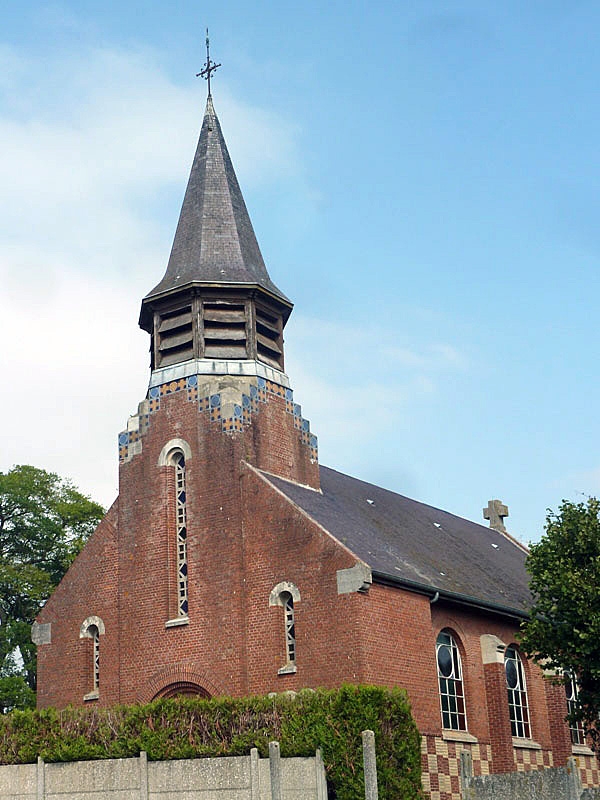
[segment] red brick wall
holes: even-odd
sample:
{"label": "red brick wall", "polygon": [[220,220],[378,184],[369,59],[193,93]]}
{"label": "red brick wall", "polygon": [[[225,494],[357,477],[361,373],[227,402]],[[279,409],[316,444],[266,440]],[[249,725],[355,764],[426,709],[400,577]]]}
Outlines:
{"label": "red brick wall", "polygon": [[548,680],[545,681],[546,703],[548,714],[551,740],[552,744],[554,766],[565,766],[568,758],[572,755],[572,746],[569,725],[564,719],[567,712],[565,689],[563,685],[557,685]]}
{"label": "red brick wall", "polygon": [[[253,693],[323,686],[334,687],[345,681],[360,681],[362,676],[361,659],[363,655],[358,636],[360,618],[370,603],[370,596],[355,593],[337,595],[336,570],[352,567],[357,559],[312,521],[270,484],[249,467],[243,471],[242,490],[244,512],[243,529],[245,576],[245,606],[247,610],[248,672],[248,690]],[[283,608],[269,605],[269,596],[273,588],[282,581],[295,583],[302,599],[294,605],[297,651],[297,674],[278,675],[277,671],[286,661],[283,616]]]}
{"label": "red brick wall", "polygon": [[401,686],[407,689],[417,724],[422,732],[440,729],[440,717],[435,660],[435,640],[431,625],[430,601],[427,596],[380,585],[373,585],[369,591],[369,602],[361,621],[361,640],[364,658],[363,680],[367,683],[384,684],[390,686]]}
{"label": "red brick wall", "polygon": [[100,653],[103,665],[102,688],[104,694],[116,701],[119,656],[118,617],[116,600],[117,588],[117,557],[116,524],[119,510],[115,502],[38,617],[40,623],[51,623],[52,644],[38,646],[38,706],[45,707],[52,705],[63,707],[69,703],[81,704],[84,695],[92,690],[91,653],[91,639],[79,637],[81,625],[89,615],[99,616],[105,624],[106,633],[100,637]]}

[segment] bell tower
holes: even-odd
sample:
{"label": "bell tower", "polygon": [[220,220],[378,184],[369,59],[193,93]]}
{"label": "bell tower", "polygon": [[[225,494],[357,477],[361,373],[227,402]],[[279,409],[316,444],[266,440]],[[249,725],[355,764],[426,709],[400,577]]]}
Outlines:
{"label": "bell tower", "polygon": [[[205,430],[204,436],[232,435],[230,458],[249,462],[252,466],[314,488],[319,488],[317,440],[294,397],[285,368],[283,330],[294,306],[269,277],[213,104],[209,82],[209,93],[200,134],[164,278],[142,300],[139,324],[150,336],[150,383],[147,397],[119,437],[120,464],[125,465],[149,446],[148,432],[159,424],[173,428],[173,435],[182,436],[182,418],[188,419],[187,430]],[[170,395],[176,394],[197,406],[197,411],[210,423],[208,429],[190,420],[188,411],[176,410]],[[208,55],[202,75],[208,78],[216,67]]]}

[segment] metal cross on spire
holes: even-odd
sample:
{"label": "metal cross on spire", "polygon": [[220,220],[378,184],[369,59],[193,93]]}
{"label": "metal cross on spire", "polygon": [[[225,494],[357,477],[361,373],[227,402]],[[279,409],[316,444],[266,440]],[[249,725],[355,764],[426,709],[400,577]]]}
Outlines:
{"label": "metal cross on spire", "polygon": [[208,82],[208,97],[211,97],[211,75],[221,64],[217,64],[210,59],[209,44],[209,33],[207,27],[206,32],[206,42],[207,58],[202,70],[196,74],[196,77],[204,77]]}

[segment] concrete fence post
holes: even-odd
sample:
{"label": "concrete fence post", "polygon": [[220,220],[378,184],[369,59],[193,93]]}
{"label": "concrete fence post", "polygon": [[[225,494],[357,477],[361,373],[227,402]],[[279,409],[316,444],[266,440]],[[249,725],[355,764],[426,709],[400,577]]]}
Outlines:
{"label": "concrete fence post", "polygon": [[369,730],[362,731],[363,756],[365,800],[378,800],[378,789],[376,763],[375,736],[373,731]]}
{"label": "concrete fence post", "polygon": [[566,764],[567,780],[567,800],[579,800],[582,792],[582,786],[577,759],[573,757],[569,757]]}
{"label": "concrete fence post", "polygon": [[281,800],[281,772],[280,749],[279,741],[269,742],[269,762],[271,789],[271,800]]}
{"label": "concrete fence post", "polygon": [[45,800],[45,766],[44,761],[42,757],[38,756],[37,763],[37,800]]}
{"label": "concrete fence post", "polygon": [[147,753],[144,751],[140,751],[139,758],[139,774],[140,800],[148,800],[148,776]]}
{"label": "concrete fence post", "polygon": [[316,787],[316,794],[317,800],[327,800],[327,789],[325,768],[322,757],[322,752],[320,748],[317,748],[315,755]]}
{"label": "concrete fence post", "polygon": [[463,750],[460,754],[460,783],[461,797],[465,800],[469,800],[473,795],[473,791],[471,786],[473,774],[472,755],[470,751]]}
{"label": "concrete fence post", "polygon": [[250,790],[251,800],[259,800],[260,796],[259,758],[259,754],[257,748],[252,748],[250,752]]}

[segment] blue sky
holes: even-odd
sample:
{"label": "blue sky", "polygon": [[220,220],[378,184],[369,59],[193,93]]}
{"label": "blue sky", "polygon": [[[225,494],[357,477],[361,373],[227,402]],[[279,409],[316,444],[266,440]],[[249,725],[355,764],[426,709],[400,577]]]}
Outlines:
{"label": "blue sky", "polygon": [[540,537],[547,507],[600,492],[600,391],[596,363],[600,252],[597,216],[600,187],[599,135],[600,7],[592,2],[249,3],[7,2],[0,33],[0,275],[1,395],[0,471],[16,463],[32,463],[65,474],[106,505],[117,492],[116,436],[145,393],[148,377],[147,337],[136,328],[140,299],[164,273],[205,102],[206,84],[194,77],[204,63],[204,27],[210,25],[213,58],[222,63],[212,85],[215,104],[270,275],[296,305],[286,331],[287,370],[299,402],[319,438],[320,462],[477,521],[489,498],[498,497],[509,505],[508,529],[526,542]]}

